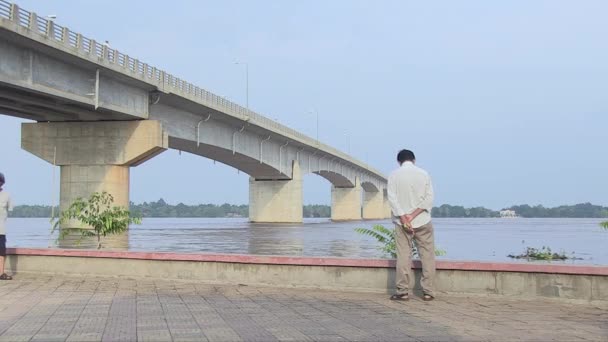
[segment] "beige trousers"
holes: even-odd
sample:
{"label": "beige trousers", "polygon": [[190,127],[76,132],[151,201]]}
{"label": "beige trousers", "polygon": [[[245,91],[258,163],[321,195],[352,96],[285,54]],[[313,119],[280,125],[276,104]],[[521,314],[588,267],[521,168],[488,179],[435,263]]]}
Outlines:
{"label": "beige trousers", "polygon": [[[411,285],[413,291],[415,281],[411,258],[412,254],[412,234],[407,232],[401,225],[395,225],[395,234],[397,258],[396,271],[396,294],[408,294]],[[432,222],[415,229],[413,238],[416,242],[420,259],[422,264],[422,269],[421,286],[424,293],[435,297],[433,282],[435,277],[435,255],[434,232]]]}

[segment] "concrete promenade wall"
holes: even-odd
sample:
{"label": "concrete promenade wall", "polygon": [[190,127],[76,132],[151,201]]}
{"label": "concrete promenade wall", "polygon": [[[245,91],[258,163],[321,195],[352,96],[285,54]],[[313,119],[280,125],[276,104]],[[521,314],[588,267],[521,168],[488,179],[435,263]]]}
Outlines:
{"label": "concrete promenade wall", "polygon": [[[110,276],[134,278],[177,279],[197,280],[203,283],[261,285],[266,286],[338,289],[357,291],[391,292],[394,282],[394,260],[378,259],[358,259],[311,257],[263,256],[228,254],[189,254],[84,250],[8,248],[7,269],[18,274],[23,273],[57,274],[87,276]],[[608,266],[579,266],[546,264],[437,261],[437,288],[438,292],[474,294],[491,294],[532,298],[544,297],[608,302]],[[414,262],[417,278],[415,285],[419,285],[419,264]]]}

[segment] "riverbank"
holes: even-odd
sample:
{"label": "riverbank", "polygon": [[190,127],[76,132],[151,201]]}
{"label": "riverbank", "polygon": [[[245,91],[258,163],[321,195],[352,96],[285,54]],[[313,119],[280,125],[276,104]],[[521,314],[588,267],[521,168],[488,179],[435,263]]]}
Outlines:
{"label": "riverbank", "polygon": [[[224,254],[199,254],[81,250],[9,248],[6,268],[17,274],[34,274],[84,276],[112,276],[122,278],[172,279],[196,280],[202,283],[219,284],[240,284],[260,286],[290,287],[389,293],[394,287],[394,260],[378,259],[323,258]],[[550,298],[608,302],[608,266],[585,266],[437,261],[436,291],[447,293],[497,295],[536,298]],[[419,265],[416,261],[413,266],[419,279]]]}

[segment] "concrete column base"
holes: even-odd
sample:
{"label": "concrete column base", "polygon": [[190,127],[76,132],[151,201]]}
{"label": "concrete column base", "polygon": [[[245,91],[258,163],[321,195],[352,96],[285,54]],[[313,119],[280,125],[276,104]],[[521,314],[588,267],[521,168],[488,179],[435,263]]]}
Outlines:
{"label": "concrete column base", "polygon": [[[113,205],[129,208],[129,179],[130,170],[129,166],[103,165],[65,165],[60,167],[60,211],[68,209],[71,204],[75,199],[80,198],[87,199],[92,193],[105,191],[111,194],[115,200]],[[87,238],[81,239],[80,235],[69,235],[58,241],[58,246],[62,248],[78,247],[79,248],[97,248],[97,243],[96,238]],[[128,249],[128,233],[119,235],[102,237],[102,246],[114,249]],[[63,225],[62,228],[83,227],[78,221],[73,220]]]}
{"label": "concrete column base", "polygon": [[332,186],[331,219],[334,221],[361,220],[361,193],[362,189],[358,179],[356,179],[354,187],[350,188]]}
{"label": "concrete column base", "polygon": [[302,189],[303,185],[302,178],[298,162],[294,160],[293,165],[293,172],[291,180],[256,180],[250,177],[249,198],[249,218],[251,222],[280,223],[301,223],[303,220],[303,194]]}
{"label": "concrete column base", "polygon": [[[168,145],[168,137],[163,131],[159,121],[148,121],[100,122],[73,122],[27,123],[22,124],[22,148],[50,163],[60,166],[60,209],[65,210],[78,198],[87,199],[92,193],[105,191],[113,196],[115,206],[129,207],[129,168],[140,164],[167,149]],[[61,247],[97,247],[96,241],[90,238],[77,245],[75,236],[68,236],[59,243]],[[128,244],[128,234],[105,239],[113,242],[105,246],[109,248],[126,248]],[[65,223],[61,228],[83,227],[78,221]]]}
{"label": "concrete column base", "polygon": [[79,198],[88,198],[92,193],[105,191],[113,195],[114,201],[114,205],[118,206],[129,207],[129,189],[130,171],[129,166],[105,165],[65,165],[60,167],[60,200],[61,210],[67,209],[74,199]]}
{"label": "concrete column base", "polygon": [[363,195],[363,219],[384,219],[386,215],[383,192],[379,191],[373,192],[365,191]]}

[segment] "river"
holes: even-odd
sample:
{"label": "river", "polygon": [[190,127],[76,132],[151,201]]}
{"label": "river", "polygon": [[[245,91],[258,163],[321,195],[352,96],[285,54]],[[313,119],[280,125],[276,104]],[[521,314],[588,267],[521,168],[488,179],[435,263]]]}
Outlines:
{"label": "river", "polygon": [[[375,240],[354,232],[355,227],[370,227],[376,224],[390,225],[389,220],[333,223],[327,219],[305,219],[304,224],[251,224],[244,218],[145,218],[142,224],[130,227],[128,242],[130,250],[139,251],[233,253],[267,255],[324,256],[359,258],[374,258],[383,257]],[[445,218],[434,219],[436,246],[448,252],[439,259],[452,260],[495,261],[515,261],[506,255],[522,253],[526,246],[539,248],[546,245],[554,251],[564,251],[582,259],[556,262],[561,263],[608,265],[608,231],[603,231],[599,226],[600,219],[533,219],[517,218],[513,219],[479,218],[471,219]],[[53,245],[55,237],[50,236],[50,225],[48,219],[32,218],[9,218],[7,237],[9,247],[48,247]]]}

